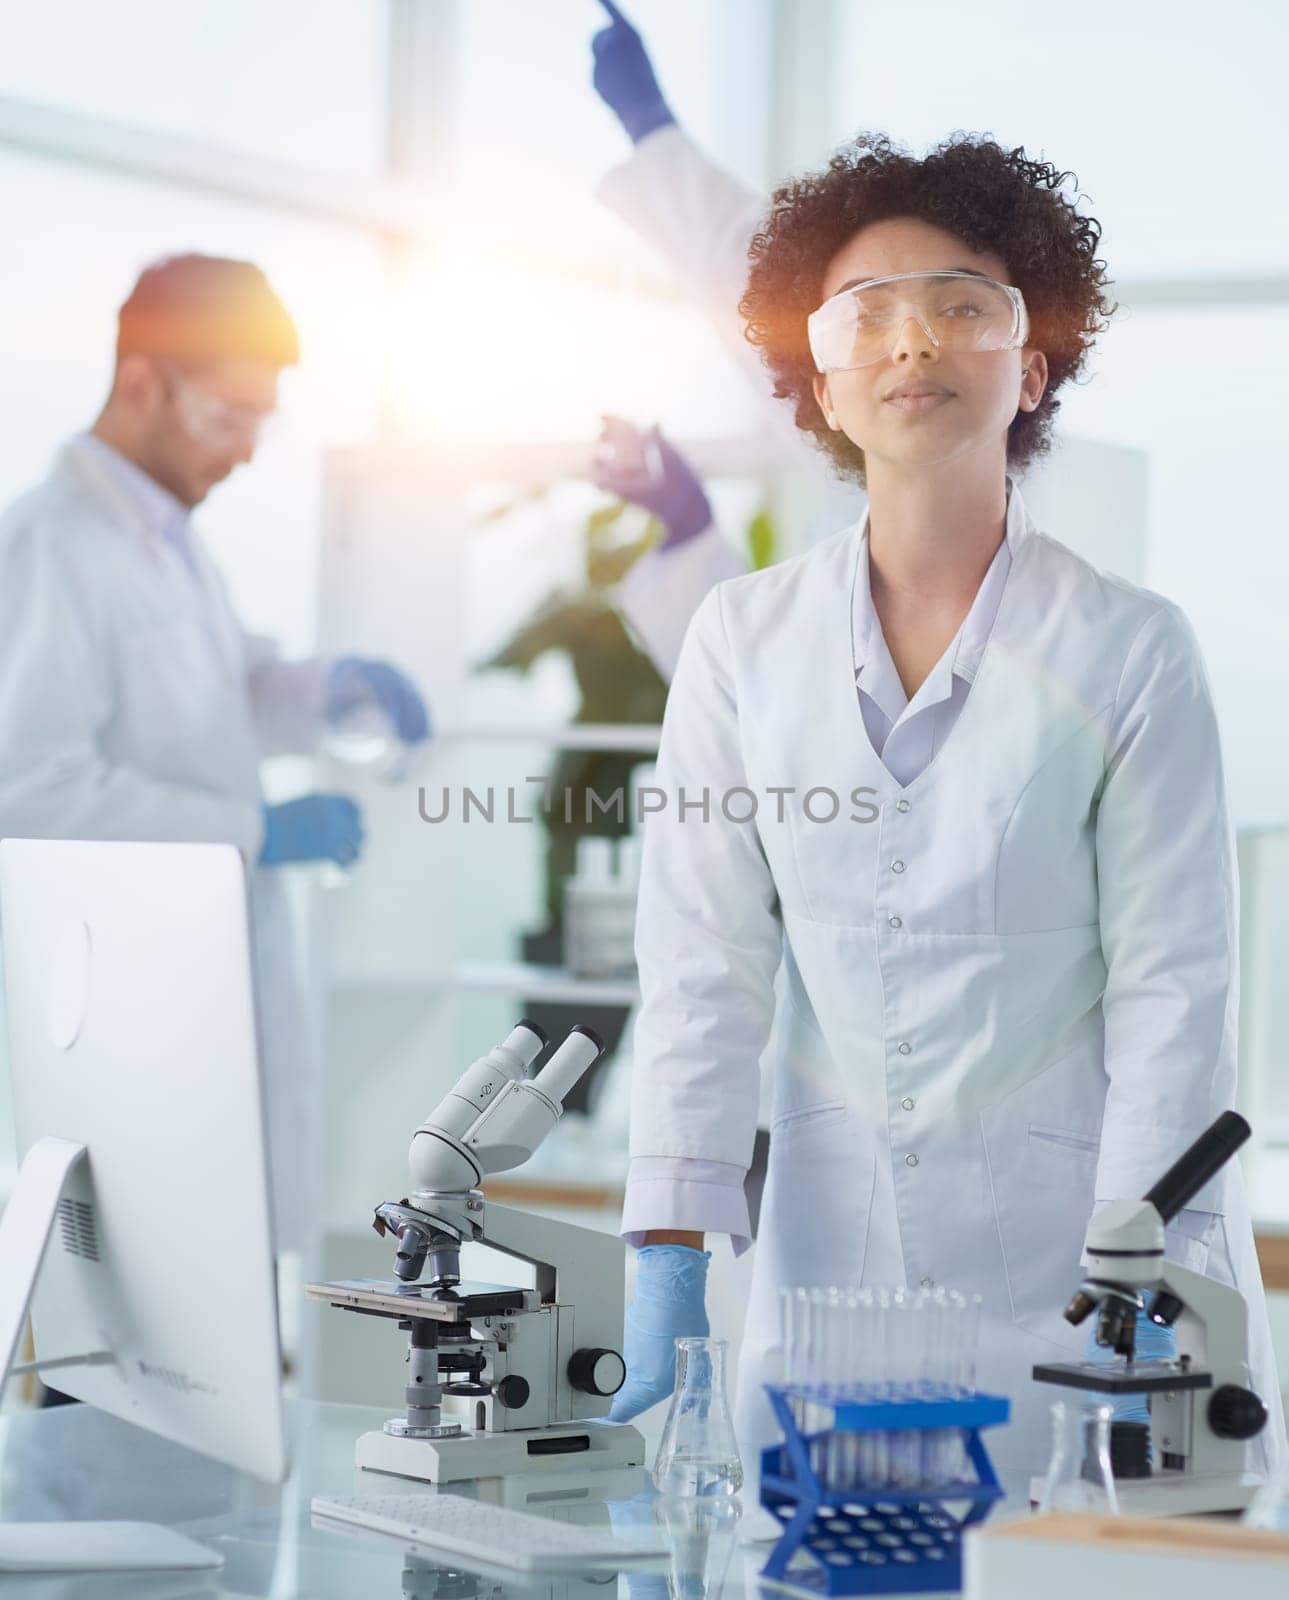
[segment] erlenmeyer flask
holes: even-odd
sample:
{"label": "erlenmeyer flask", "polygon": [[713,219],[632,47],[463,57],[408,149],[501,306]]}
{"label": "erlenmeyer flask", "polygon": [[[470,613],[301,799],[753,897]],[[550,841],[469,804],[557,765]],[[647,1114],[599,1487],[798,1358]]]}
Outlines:
{"label": "erlenmeyer flask", "polygon": [[652,1475],[659,1494],[686,1497],[712,1497],[736,1494],[742,1486],[743,1475],[725,1390],[725,1367],[728,1345],[724,1339],[685,1337],[677,1338],[676,1384]]}
{"label": "erlenmeyer flask", "polygon": [[1113,1412],[1111,1406],[1060,1401],[1052,1406],[1053,1431],[1051,1456],[1038,1512],[1079,1511],[1118,1515],[1119,1509],[1110,1460],[1110,1428]]}
{"label": "erlenmeyer flask", "polygon": [[719,1600],[734,1551],[741,1510],[740,1500],[731,1497],[694,1499],[667,1496],[654,1501],[655,1516],[665,1529],[671,1554],[667,1585],[669,1600]]}

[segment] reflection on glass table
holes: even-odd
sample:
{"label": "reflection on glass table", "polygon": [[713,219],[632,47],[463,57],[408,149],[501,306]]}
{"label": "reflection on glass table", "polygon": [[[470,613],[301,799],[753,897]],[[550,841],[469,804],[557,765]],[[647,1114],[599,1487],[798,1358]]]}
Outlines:
{"label": "reflection on glass table", "polygon": [[632,1525],[663,1530],[672,1551],[670,1564],[648,1571],[527,1577],[449,1558],[441,1560],[378,1534],[314,1526],[309,1509],[313,1495],[424,1494],[425,1484],[354,1470],[353,1455],[357,1435],[384,1422],[384,1410],[298,1401],[288,1407],[292,1473],[282,1489],[274,1489],[84,1405],[0,1418],[0,1516],[13,1520],[138,1519],[157,1521],[210,1544],[226,1561],[215,1573],[82,1575],[5,1579],[3,1600],[209,1600],[231,1595],[276,1600],[396,1600],[407,1595],[467,1600],[566,1600],[595,1600],[593,1595],[628,1600],[733,1600],[752,1593],[763,1550],[737,1547],[737,1501],[723,1501],[719,1509],[666,1506],[657,1499],[645,1468],[496,1479],[453,1485],[453,1490],[567,1522],[628,1532]]}

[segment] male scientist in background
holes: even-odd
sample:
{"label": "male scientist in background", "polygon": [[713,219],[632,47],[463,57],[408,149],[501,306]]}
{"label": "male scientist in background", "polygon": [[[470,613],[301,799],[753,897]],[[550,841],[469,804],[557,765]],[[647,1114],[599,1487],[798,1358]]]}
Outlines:
{"label": "male scientist in background", "polygon": [[220,576],[191,526],[191,512],[240,465],[252,461],[261,428],[276,410],[279,373],[299,360],[297,329],[261,271],[249,263],[188,253],[146,269],[120,311],[113,385],[97,423],[62,446],[48,477],[0,517],[0,835],[223,842],[238,846],[252,865],[252,901],[278,1242],[301,1243],[317,1104],[282,867],[293,862],[354,862],[364,840],[359,808],[346,796],[314,792],[275,806],[264,804],[258,764],[269,755],[313,752],[325,727],[360,702],[377,703],[404,742],[428,738],[427,712],[413,684],[393,666],[361,659],[285,661],[271,642],[242,629]]}

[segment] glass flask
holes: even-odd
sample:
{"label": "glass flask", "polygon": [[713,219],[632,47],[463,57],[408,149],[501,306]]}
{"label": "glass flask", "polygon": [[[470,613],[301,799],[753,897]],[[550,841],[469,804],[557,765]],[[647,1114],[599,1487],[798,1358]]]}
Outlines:
{"label": "glass flask", "polygon": [[357,772],[362,772],[380,782],[393,785],[406,781],[422,766],[429,747],[429,740],[411,746],[401,738],[391,716],[370,688],[354,688],[343,711],[332,718],[323,735],[321,747],[325,755]]}
{"label": "glass flask", "polygon": [[1114,1409],[1110,1405],[1059,1401],[1052,1406],[1052,1450],[1047,1474],[1038,1508],[1038,1512],[1075,1511],[1119,1515],[1119,1508],[1110,1461],[1110,1427]]}
{"label": "glass flask", "polygon": [[736,1546],[741,1504],[737,1497],[685,1499],[672,1496],[655,1501],[655,1517],[664,1529],[671,1554],[667,1583],[668,1600],[719,1600]]}
{"label": "glass flask", "polygon": [[676,1339],[676,1383],[653,1471],[654,1482],[661,1495],[684,1497],[717,1497],[737,1494],[744,1480],[726,1394],[725,1371],[729,1343],[721,1338],[683,1337]]}

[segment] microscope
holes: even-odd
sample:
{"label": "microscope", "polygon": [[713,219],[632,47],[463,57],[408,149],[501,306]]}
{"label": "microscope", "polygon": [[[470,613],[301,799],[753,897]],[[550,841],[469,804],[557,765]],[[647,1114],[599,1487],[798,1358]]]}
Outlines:
{"label": "microscope", "polygon": [[[1149,1431],[1115,1423],[1111,1457],[1116,1493],[1124,1513],[1150,1516],[1233,1511],[1246,1507],[1262,1480],[1245,1469],[1245,1446],[1267,1423],[1266,1406],[1249,1387],[1247,1307],[1238,1290],[1164,1259],[1165,1226],[1251,1136],[1247,1121],[1228,1110],[1213,1123],[1139,1201],[1113,1201],[1090,1221],[1084,1255],[1087,1276],[1063,1314],[1076,1327],[1096,1313],[1096,1343],[1117,1353],[1114,1362],[1036,1365],[1034,1380],[1105,1395],[1146,1394],[1150,1411]],[[1177,1360],[1138,1363],[1134,1358],[1137,1313],[1145,1307],[1144,1291],[1150,1291],[1149,1315],[1154,1324],[1177,1328]],[[1041,1498],[1042,1482],[1035,1481],[1031,1498]]]}
{"label": "microscope", "polygon": [[[394,1280],[355,1280],[306,1285],[307,1297],[341,1309],[392,1320],[409,1335],[404,1413],[358,1439],[356,1457],[359,1468],[435,1483],[553,1470],[638,1467],[643,1463],[643,1438],[634,1427],[606,1422],[610,1400],[627,1376],[621,1350],[624,1310],[625,1244],[616,1236],[486,1201],[479,1186],[488,1175],[519,1167],[557,1124],[565,1096],[603,1052],[592,1030],[577,1025],[532,1078],[526,1075],[549,1041],[537,1025],[522,1020],[500,1044],[472,1064],[416,1131],[410,1149],[412,1193],[376,1207],[374,1229],[395,1242]],[[534,1287],[461,1281],[460,1251],[466,1243],[480,1243],[532,1266]]]}

